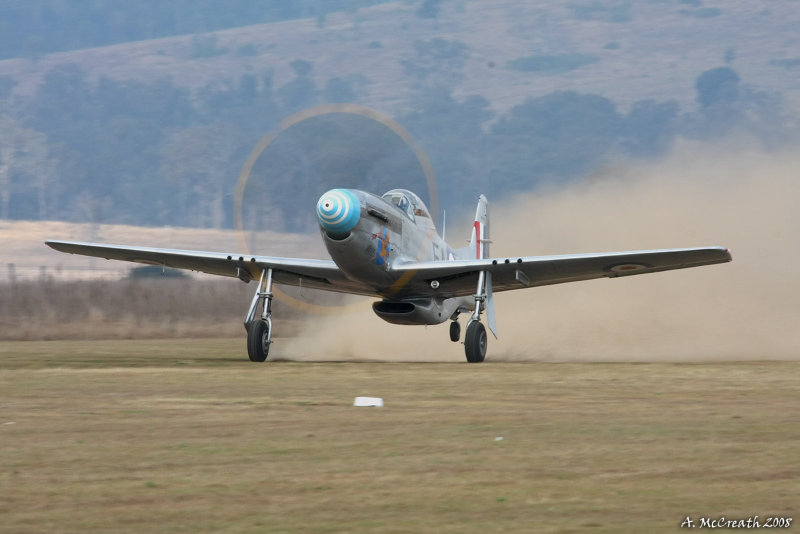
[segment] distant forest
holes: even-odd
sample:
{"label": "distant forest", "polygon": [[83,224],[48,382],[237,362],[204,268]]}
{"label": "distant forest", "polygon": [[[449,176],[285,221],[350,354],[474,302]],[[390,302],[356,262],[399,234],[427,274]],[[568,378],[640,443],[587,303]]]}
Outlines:
{"label": "distant forest", "polygon": [[[64,64],[50,70],[34,94],[23,97],[13,94],[14,80],[0,77],[0,219],[53,219],[69,221],[228,228],[233,226],[233,193],[240,170],[256,142],[294,112],[324,103],[360,102],[361,88],[370,76],[333,78],[322,84],[312,79],[313,62],[299,58],[291,63],[295,78],[277,87],[269,69],[190,92],[166,78],[149,82],[90,79],[78,64]],[[728,65],[696,73],[696,109],[683,111],[675,101],[641,100],[624,111],[603,95],[561,91],[530,98],[501,115],[493,111],[489,101],[480,94],[456,98],[453,93],[470,50],[465,43],[437,38],[415,42],[414,56],[398,59],[412,89],[410,111],[393,118],[408,130],[431,159],[436,172],[442,209],[470,209],[480,191],[499,199],[538,185],[569,182],[626,159],[655,157],[667,153],[678,138],[713,140],[738,132],[748,134],[770,148],[797,137],[796,123],[789,121],[779,97],[754,90]],[[428,200],[428,186],[412,151],[386,127],[361,117],[332,115],[312,118],[282,133],[256,163],[246,195],[248,223],[286,231],[306,231],[314,229],[313,205],[320,194],[332,186],[359,187],[379,193],[393,187],[411,187]],[[48,2],[50,10],[32,19],[44,28],[53,16],[105,17],[109,5],[152,11],[145,18],[132,15],[130,20],[151,20],[149,27],[135,24],[100,35],[55,35],[48,45],[16,42],[9,35],[23,29],[0,27],[1,48],[5,56],[111,43],[111,35],[143,38],[212,29],[239,23],[323,15],[328,10],[347,9],[365,2],[237,2],[228,19],[214,20],[212,2]],[[554,56],[507,68],[572,67],[582,57]],[[418,17],[436,16],[437,2],[420,2]],[[174,13],[191,4],[193,17],[179,22]],[[38,2],[15,4],[4,9],[30,10]]]}

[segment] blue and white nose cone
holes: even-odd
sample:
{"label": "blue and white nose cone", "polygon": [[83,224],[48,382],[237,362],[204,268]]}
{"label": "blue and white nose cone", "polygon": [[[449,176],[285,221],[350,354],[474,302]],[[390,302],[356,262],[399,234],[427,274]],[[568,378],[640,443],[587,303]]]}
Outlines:
{"label": "blue and white nose cone", "polygon": [[320,224],[325,231],[332,235],[344,235],[351,231],[356,225],[360,218],[360,204],[358,199],[354,193],[346,189],[333,189],[322,195],[319,200],[317,206],[317,212]]}

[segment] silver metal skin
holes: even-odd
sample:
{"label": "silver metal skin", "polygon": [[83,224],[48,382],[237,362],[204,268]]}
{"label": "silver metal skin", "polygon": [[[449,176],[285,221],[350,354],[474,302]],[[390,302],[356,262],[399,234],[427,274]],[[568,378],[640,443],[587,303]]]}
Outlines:
{"label": "silver metal skin", "polygon": [[[62,252],[197,271],[259,282],[245,318],[246,327],[255,321],[258,304],[262,306],[261,318],[270,329],[264,340],[268,348],[271,338],[272,283],[306,287],[380,298],[372,306],[379,318],[395,324],[428,325],[457,320],[459,314],[471,312],[470,322],[479,321],[482,313],[486,312],[489,329],[497,336],[493,295],[498,292],[600,278],[614,278],[729,262],[733,258],[725,247],[713,247],[547,256],[489,257],[488,200],[480,194],[469,246],[454,250],[439,236],[426,206],[414,193],[401,189],[392,190],[380,196],[354,189],[336,189],[323,194],[316,206],[321,234],[331,260],[319,260],[62,241],[45,241],[48,246]],[[479,361],[485,351],[484,335]]]}
{"label": "silver metal skin", "polygon": [[261,289],[263,286],[264,278],[266,274],[267,270],[263,270],[257,286],[257,287],[244,321],[245,329],[251,324],[255,317],[256,310],[261,296]]}
{"label": "silver metal skin", "polygon": [[480,316],[481,308],[481,303],[485,301],[486,297],[485,292],[485,283],[486,271],[479,271],[478,283],[476,293],[474,296],[475,301],[474,312],[472,316],[472,320],[479,320]]}
{"label": "silver metal skin", "polygon": [[[344,275],[354,281],[367,282],[383,300],[372,307],[378,316],[391,323],[413,325],[434,325],[448,320],[460,310],[473,309],[474,299],[459,297],[446,298],[418,295],[406,286],[409,276],[396,268],[422,262],[443,262],[449,257],[455,258],[455,253],[437,233],[426,206],[418,196],[407,190],[395,189],[380,197],[360,190],[349,190],[350,198],[357,201],[361,216],[354,225],[346,225],[347,231],[342,233],[342,228],[330,225],[323,217],[328,214],[322,212],[323,202],[329,213],[338,207],[330,204],[342,196],[338,189],[322,195],[318,206],[318,213],[321,222],[320,229],[323,241],[332,259]],[[439,284],[428,283],[429,288],[435,291]],[[343,206],[341,212],[347,211]]]}
{"label": "silver metal skin", "polygon": [[254,295],[244,321],[245,328],[248,329],[255,319],[256,311],[260,303],[262,308],[261,320],[266,322],[268,326],[268,333],[265,342],[267,344],[271,343],[272,331],[271,308],[273,295],[272,289],[273,268],[263,270]]}

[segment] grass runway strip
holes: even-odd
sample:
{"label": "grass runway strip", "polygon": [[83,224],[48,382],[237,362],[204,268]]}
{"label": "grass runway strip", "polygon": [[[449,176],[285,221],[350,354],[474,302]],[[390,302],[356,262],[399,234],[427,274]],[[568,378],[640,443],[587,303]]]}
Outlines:
{"label": "grass runway strip", "polygon": [[[684,517],[796,516],[800,478],[800,390],[797,385],[799,362],[746,362],[703,364],[501,363],[465,364],[319,362],[251,364],[242,353],[243,340],[28,342],[0,343],[0,532],[208,532],[432,532],[675,531]],[[353,408],[355,396],[383,397],[385,408]]]}

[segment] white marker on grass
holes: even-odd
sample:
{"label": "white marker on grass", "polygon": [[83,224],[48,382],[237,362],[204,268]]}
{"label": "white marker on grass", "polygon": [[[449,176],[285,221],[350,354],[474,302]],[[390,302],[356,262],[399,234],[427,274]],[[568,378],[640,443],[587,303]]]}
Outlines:
{"label": "white marker on grass", "polygon": [[360,407],[384,407],[383,398],[372,397],[356,397],[353,406]]}

